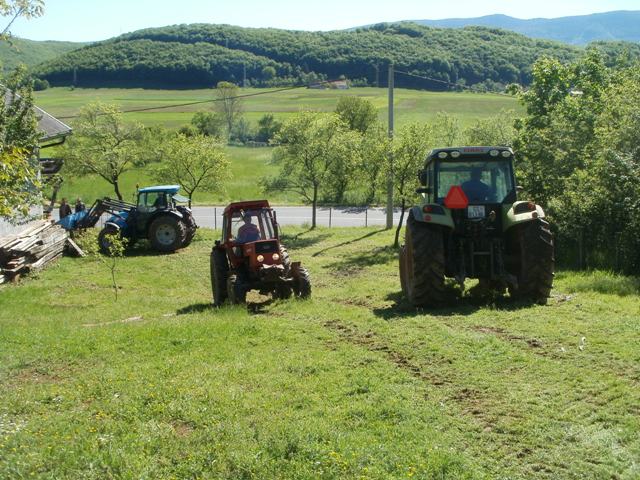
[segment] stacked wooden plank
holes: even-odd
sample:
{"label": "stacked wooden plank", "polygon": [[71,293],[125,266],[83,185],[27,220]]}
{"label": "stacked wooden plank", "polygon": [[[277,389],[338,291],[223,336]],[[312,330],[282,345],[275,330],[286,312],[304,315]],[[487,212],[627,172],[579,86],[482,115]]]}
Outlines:
{"label": "stacked wooden plank", "polygon": [[36,223],[18,234],[0,238],[0,283],[15,280],[25,273],[43,268],[49,263],[62,255],[68,240],[68,232],[51,221],[43,221],[36,222]]}

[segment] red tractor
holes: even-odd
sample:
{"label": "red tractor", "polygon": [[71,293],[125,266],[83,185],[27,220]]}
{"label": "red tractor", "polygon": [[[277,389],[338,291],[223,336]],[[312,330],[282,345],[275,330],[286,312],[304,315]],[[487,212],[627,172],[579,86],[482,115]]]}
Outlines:
{"label": "red tractor", "polygon": [[308,271],[298,262],[291,262],[287,251],[280,242],[278,225],[275,211],[271,209],[267,199],[232,203],[225,208],[223,216],[222,239],[216,241],[211,253],[210,267],[214,306],[221,306],[227,298],[232,304],[245,303],[248,290],[257,290],[262,294],[271,294],[275,298],[289,298],[293,293],[296,297],[305,298],[311,295],[311,286]]}

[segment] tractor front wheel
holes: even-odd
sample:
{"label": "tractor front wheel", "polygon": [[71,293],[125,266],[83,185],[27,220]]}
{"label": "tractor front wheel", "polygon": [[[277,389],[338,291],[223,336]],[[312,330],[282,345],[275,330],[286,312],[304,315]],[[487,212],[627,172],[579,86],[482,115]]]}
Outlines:
{"label": "tractor front wheel", "polygon": [[443,233],[440,227],[425,224],[414,219],[411,212],[406,223],[405,243],[400,254],[400,268],[401,284],[403,291],[411,303],[416,306],[434,306],[442,303],[445,299],[445,289],[444,280],[445,262]]}
{"label": "tractor front wheel", "polygon": [[148,238],[151,244],[154,249],[161,252],[172,252],[182,247],[185,237],[185,227],[180,219],[167,215],[163,215],[153,220],[149,228]]}
{"label": "tractor front wheel", "polygon": [[227,298],[228,265],[225,251],[217,248],[213,248],[210,257],[210,272],[214,306],[221,306]]}

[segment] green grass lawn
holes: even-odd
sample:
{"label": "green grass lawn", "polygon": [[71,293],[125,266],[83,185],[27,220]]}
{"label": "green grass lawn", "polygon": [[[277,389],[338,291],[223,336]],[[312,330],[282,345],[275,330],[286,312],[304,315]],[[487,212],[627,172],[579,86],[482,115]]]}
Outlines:
{"label": "green grass lawn", "polygon": [[94,259],[65,258],[37,276],[0,289],[0,478],[152,478],[300,478],[409,478],[634,479],[640,477],[640,325],[639,280],[597,272],[586,274],[560,272],[548,306],[528,306],[501,300],[487,305],[465,297],[450,307],[431,311],[411,308],[401,299],[391,232],[374,229],[319,229],[311,232],[288,228],[285,232],[292,257],[310,267],[314,291],[310,301],[271,301],[251,293],[248,307],[211,308],[208,256],[215,233],[201,229],[191,247],[171,255],[155,255],[135,249],[118,266],[119,300],[115,302],[106,268]]}

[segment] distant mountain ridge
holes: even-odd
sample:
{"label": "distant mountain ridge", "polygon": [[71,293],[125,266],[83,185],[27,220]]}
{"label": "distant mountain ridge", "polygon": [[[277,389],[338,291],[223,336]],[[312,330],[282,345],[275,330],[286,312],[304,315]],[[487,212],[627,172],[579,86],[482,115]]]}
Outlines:
{"label": "distant mountain ridge", "polygon": [[613,11],[587,15],[550,18],[520,19],[500,14],[471,18],[454,18],[438,20],[408,20],[415,23],[427,26],[445,28],[460,28],[468,26],[482,26],[510,30],[534,38],[539,38],[553,40],[575,45],[586,45],[595,41],[615,41],[640,42],[640,11]]}

